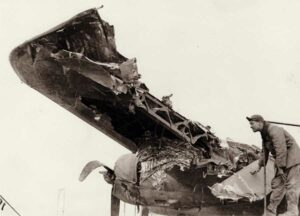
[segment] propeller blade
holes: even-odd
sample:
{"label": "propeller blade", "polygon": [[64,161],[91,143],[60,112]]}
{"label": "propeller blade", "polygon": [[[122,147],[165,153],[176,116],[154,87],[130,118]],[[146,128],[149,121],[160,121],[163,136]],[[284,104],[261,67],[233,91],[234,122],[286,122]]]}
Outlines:
{"label": "propeller blade", "polygon": [[90,162],[86,164],[81,173],[79,179],[80,181],[84,181],[89,174],[94,170],[100,167],[103,167],[108,171],[113,173],[113,170],[108,167],[102,163],[98,161],[94,160],[96,161],[90,161]]}

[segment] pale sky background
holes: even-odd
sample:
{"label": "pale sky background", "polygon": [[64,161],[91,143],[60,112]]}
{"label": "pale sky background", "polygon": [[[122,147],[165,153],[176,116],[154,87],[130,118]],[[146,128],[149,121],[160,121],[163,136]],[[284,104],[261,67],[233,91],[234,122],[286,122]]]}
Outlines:
{"label": "pale sky background", "polygon": [[[115,26],[116,42],[119,52],[129,58],[136,57],[143,82],[149,87],[151,93],[157,97],[173,93],[172,98],[174,109],[188,118],[211,126],[217,136],[260,146],[260,135],[252,133],[244,116],[260,113],[268,120],[296,123],[300,124],[300,72],[300,1],[296,0],[191,0],[187,1],[179,0],[63,0],[1,0],[0,27],[0,70],[0,96],[1,100],[0,113],[1,144],[0,149],[0,195],[4,196],[23,216],[52,216],[57,214],[58,191],[63,188],[65,192],[65,216],[97,216],[110,214],[110,186],[95,172],[82,183],[77,179],[85,163],[91,160],[100,160],[112,167],[117,158],[128,151],[115,142],[34,90],[21,83],[8,62],[9,53],[14,47],[35,36],[65,21],[80,12],[103,4],[104,8],[99,11],[102,18]],[[300,128],[287,127],[291,134],[300,142]],[[124,213],[123,208],[121,215],[134,215],[133,210]]]}

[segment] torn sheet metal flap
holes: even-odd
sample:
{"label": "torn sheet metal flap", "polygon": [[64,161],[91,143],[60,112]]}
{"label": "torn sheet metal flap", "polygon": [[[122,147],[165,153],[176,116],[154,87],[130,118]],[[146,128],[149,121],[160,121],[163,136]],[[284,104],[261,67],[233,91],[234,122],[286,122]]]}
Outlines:
{"label": "torn sheet metal flap", "polygon": [[114,83],[109,72],[105,70],[103,66],[96,64],[98,63],[91,60],[90,60],[86,57],[77,53],[65,51],[64,50],[51,55],[55,60],[63,65],[65,69],[71,69],[92,80],[108,88],[112,89],[114,85]]}
{"label": "torn sheet metal flap", "polygon": [[[264,174],[263,167],[256,175],[251,175],[250,172],[254,170],[258,167],[258,160],[257,160],[220,183],[215,184],[210,188],[212,193],[218,198],[223,199],[238,200],[244,198],[248,199],[250,202],[260,200],[264,198]],[[267,176],[266,177],[266,191],[268,195],[271,191],[271,181],[275,174],[274,161],[269,159],[266,169]]]}

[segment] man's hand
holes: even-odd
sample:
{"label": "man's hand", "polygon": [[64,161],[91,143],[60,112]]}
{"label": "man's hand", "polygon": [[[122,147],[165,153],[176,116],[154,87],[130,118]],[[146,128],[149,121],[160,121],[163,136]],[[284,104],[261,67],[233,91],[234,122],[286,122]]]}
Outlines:
{"label": "man's hand", "polygon": [[250,175],[255,175],[256,174],[261,170],[261,166],[257,166],[259,167],[255,170],[250,172],[252,174]]}
{"label": "man's hand", "polygon": [[283,181],[286,181],[287,177],[286,173],[285,173],[284,169],[280,168],[278,168],[278,172],[277,175],[281,176],[281,177]]}

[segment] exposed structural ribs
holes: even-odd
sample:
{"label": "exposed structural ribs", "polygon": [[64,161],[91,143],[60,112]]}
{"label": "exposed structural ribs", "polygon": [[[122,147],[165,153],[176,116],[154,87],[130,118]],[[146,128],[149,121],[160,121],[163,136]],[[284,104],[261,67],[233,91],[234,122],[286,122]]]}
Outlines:
{"label": "exposed structural ribs", "polygon": [[190,143],[195,144],[200,138],[213,139],[217,139],[214,135],[209,132],[209,130],[199,123],[191,121],[182,116],[178,113],[174,111],[165,104],[150,94],[148,93],[137,96],[135,102],[136,106],[140,107],[147,111],[153,119],[161,123],[167,128],[175,135],[181,139]]}

